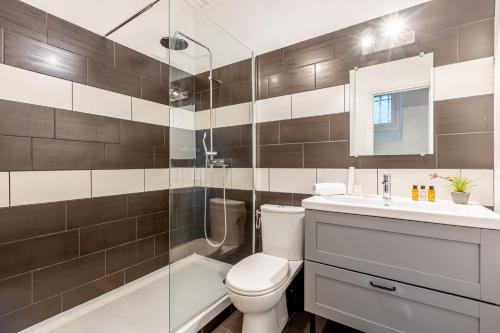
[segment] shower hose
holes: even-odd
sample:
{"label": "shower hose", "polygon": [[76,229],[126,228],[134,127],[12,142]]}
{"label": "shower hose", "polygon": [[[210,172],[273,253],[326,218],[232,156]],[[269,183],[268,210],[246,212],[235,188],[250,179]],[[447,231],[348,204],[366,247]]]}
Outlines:
{"label": "shower hose", "polygon": [[[219,247],[223,245],[226,239],[227,235],[227,218],[226,195],[225,172],[226,167],[224,163],[222,163],[223,175],[222,174],[223,182],[223,199],[224,221],[224,236],[221,242],[217,243],[210,240],[207,234],[207,208],[208,204],[207,200],[208,168],[208,154],[205,160],[205,186],[204,195],[205,199],[204,208],[204,232],[205,238],[208,244],[213,247]],[[211,173],[213,170],[213,163],[210,167]]]}

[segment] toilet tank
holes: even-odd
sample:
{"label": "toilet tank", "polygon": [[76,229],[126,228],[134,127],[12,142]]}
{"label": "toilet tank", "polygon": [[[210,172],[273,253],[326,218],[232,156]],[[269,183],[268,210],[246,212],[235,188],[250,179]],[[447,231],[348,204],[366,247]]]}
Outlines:
{"label": "toilet tank", "polygon": [[303,260],[304,256],[304,208],[298,207],[271,205],[261,205],[261,219],[262,237],[263,253],[270,255],[284,258],[290,260]]}

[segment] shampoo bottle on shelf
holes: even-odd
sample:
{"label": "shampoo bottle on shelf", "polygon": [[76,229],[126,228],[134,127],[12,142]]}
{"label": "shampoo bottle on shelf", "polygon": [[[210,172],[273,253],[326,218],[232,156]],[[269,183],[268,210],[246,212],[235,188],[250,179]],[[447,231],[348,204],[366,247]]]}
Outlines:
{"label": "shampoo bottle on shelf", "polygon": [[418,187],[417,185],[413,185],[412,192],[412,200],[417,201],[419,200],[419,194]]}
{"label": "shampoo bottle on shelf", "polygon": [[419,194],[419,200],[422,201],[427,201],[427,193],[426,186],[421,186]]}
{"label": "shampoo bottle on shelf", "polygon": [[436,195],[434,186],[429,186],[428,195],[428,201],[431,202],[435,202]]}

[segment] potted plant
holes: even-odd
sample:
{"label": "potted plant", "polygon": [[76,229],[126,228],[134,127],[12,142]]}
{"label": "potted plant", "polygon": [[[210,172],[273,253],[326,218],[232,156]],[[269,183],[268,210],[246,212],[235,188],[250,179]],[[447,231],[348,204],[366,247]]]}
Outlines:
{"label": "potted plant", "polygon": [[452,199],[455,204],[461,204],[465,205],[469,203],[470,193],[468,191],[471,187],[475,186],[475,181],[469,178],[461,176],[449,177],[444,177],[440,176],[436,173],[430,175],[431,180],[439,179],[443,179],[447,181],[452,189],[451,195]]}

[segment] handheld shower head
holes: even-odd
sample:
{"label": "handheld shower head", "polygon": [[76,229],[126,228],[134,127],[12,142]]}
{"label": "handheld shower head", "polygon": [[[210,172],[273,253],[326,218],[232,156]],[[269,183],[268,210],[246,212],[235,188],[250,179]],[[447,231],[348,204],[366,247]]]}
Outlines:
{"label": "handheld shower head", "polygon": [[206,138],[207,134],[206,130],[204,133],[203,140],[204,152],[207,153]]}

